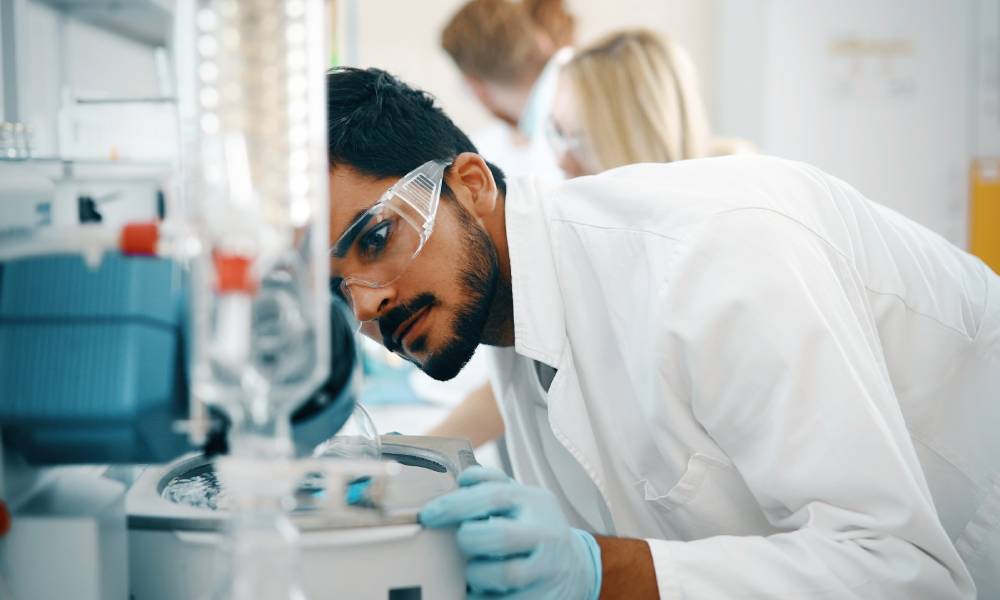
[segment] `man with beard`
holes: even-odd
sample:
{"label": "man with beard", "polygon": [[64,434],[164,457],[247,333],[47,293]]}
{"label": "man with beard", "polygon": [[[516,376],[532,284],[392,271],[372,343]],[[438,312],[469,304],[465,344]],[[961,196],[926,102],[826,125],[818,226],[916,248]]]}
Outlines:
{"label": "man with beard", "polygon": [[1000,279],[980,261],[815,168],[770,157],[736,157],[633,166],[548,187],[530,181],[508,181],[427,96],[379,70],[338,69],[328,77],[332,276],[334,288],[350,304],[365,333],[441,380],[456,375],[479,343],[493,346],[494,390],[503,414],[516,482],[499,472],[473,467],[460,476],[461,489],[429,503],[420,514],[425,527],[455,527],[458,544],[467,557],[470,598],[965,598],[997,595],[1000,483]]}

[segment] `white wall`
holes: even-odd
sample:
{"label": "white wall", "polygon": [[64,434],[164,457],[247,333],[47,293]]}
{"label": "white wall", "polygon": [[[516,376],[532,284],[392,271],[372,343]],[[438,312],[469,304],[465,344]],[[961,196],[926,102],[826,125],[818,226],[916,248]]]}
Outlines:
{"label": "white wall", "polygon": [[34,144],[36,155],[52,156],[56,152],[57,140],[57,117],[60,98],[60,80],[63,68],[60,59],[62,43],[56,11],[47,6],[27,1],[17,3],[17,85],[18,107],[20,121],[30,124],[35,131]]}
{"label": "white wall", "polygon": [[5,120],[4,111],[4,97],[3,56],[3,42],[2,38],[3,32],[3,18],[2,11],[0,11],[0,121]]}
{"label": "white wall", "polygon": [[124,98],[159,96],[159,87],[153,49],[147,46],[79,21],[69,20],[66,29],[67,69],[67,82],[77,96],[125,97]]}
{"label": "white wall", "polygon": [[973,0],[943,2],[932,0],[720,0],[717,6],[715,104],[718,128],[729,134],[745,136],[757,143],[763,152],[811,162],[849,182],[872,199],[897,210],[935,230],[960,246],[966,243],[968,204],[968,172],[972,143],[973,58],[976,52]]}
{"label": "white wall", "polygon": [[57,154],[57,120],[63,82],[74,95],[112,97],[157,96],[158,90],[153,49],[85,23],[63,17],[50,6],[31,1],[19,0],[18,5],[18,95],[21,120],[35,127],[35,155],[52,156]]}
{"label": "white wall", "polygon": [[[428,91],[437,96],[445,110],[461,128],[471,132],[486,123],[489,117],[465,88],[455,67],[440,46],[440,32],[450,18],[467,0],[425,0],[415,1],[383,0],[340,0],[342,45],[341,54],[345,63],[365,67],[374,66],[388,70],[410,84]],[[619,0],[612,2],[601,0],[570,0],[569,7],[578,18],[579,41],[585,43],[611,31],[625,27],[644,26],[673,37],[689,51],[705,82],[710,81],[712,43],[709,37],[713,3],[703,0]]]}
{"label": "white wall", "polygon": [[977,29],[978,50],[975,59],[975,117],[973,129],[975,140],[975,156],[980,157],[1000,158],[1000,0],[977,0],[973,19]]}

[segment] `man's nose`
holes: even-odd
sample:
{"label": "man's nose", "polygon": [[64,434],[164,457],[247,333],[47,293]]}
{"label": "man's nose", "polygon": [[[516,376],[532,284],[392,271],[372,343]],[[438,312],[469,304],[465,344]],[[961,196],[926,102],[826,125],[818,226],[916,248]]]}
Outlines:
{"label": "man's nose", "polygon": [[395,292],[391,286],[374,288],[355,283],[347,284],[350,302],[357,320],[362,323],[372,321],[380,317],[392,301]]}

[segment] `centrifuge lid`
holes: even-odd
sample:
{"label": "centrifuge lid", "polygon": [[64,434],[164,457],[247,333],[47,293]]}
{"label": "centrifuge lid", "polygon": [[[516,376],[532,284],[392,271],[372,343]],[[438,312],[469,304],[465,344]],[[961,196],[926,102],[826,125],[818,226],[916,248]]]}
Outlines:
{"label": "centrifuge lid", "polygon": [[[457,488],[457,476],[467,467],[476,463],[469,441],[447,438],[390,435],[381,437],[383,459],[396,461],[402,465],[399,474],[389,479],[379,508],[353,508],[338,510],[309,509],[293,511],[292,518],[302,531],[416,523],[416,514],[427,501]],[[148,467],[132,486],[127,499],[128,525],[129,529],[154,529],[212,531],[221,529],[229,516],[226,511],[187,505],[164,497],[163,491],[172,480],[212,471],[212,460],[202,455],[188,455],[168,465]]]}

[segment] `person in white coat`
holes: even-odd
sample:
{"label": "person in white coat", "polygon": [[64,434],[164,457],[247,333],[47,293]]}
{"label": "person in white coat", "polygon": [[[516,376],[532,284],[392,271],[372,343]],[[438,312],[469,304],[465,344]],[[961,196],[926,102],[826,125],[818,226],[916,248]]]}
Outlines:
{"label": "person in white coat", "polygon": [[[470,132],[469,136],[475,146],[508,176],[537,176],[556,181],[564,178],[553,149],[548,142],[545,125],[553,103],[560,67],[571,57],[575,31],[575,19],[562,0],[468,0],[448,21],[441,33],[441,46],[459,70],[466,86],[486,110],[494,117],[488,125]],[[423,389],[438,390],[445,386],[454,388],[479,378],[480,384],[467,393],[451,412],[427,431],[427,435],[466,438],[489,458],[491,447],[479,448],[484,444],[497,441],[503,457],[503,423],[486,376],[485,353],[476,353],[457,382],[439,383],[422,380]]]}
{"label": "person in white coat", "polygon": [[529,181],[506,181],[427,96],[379,70],[339,69],[329,75],[332,287],[351,304],[363,331],[438,379],[453,377],[481,342],[494,347],[494,391],[503,413],[516,482],[495,471],[472,468],[460,476],[461,489],[429,503],[420,514],[425,527],[455,527],[458,544],[468,557],[470,598],[968,598],[1000,595],[1000,435],[1000,280],[982,262],[814,167],[773,158],[744,156],[630,166],[548,187]]}
{"label": "person in white coat", "polygon": [[545,125],[555,92],[559,69],[571,56],[575,33],[575,19],[561,0],[468,0],[449,20],[441,32],[441,46],[460,72],[465,86],[494,118],[488,125],[469,134],[473,142],[509,175],[546,177],[554,180],[564,178],[553,151],[546,139]]}
{"label": "person in white coat", "polygon": [[[644,162],[668,162],[753,151],[752,145],[742,140],[718,137],[712,133],[693,63],[685,50],[672,41],[645,28],[616,31],[579,49],[568,63],[561,67],[546,130],[561,167],[569,177],[591,175],[620,166]],[[488,384],[472,394],[428,434],[467,438],[475,445],[503,434],[503,422]],[[484,145],[472,134],[471,138],[480,153],[502,169],[507,178],[525,174],[509,168],[505,153]],[[482,361],[481,352],[471,362]]]}

